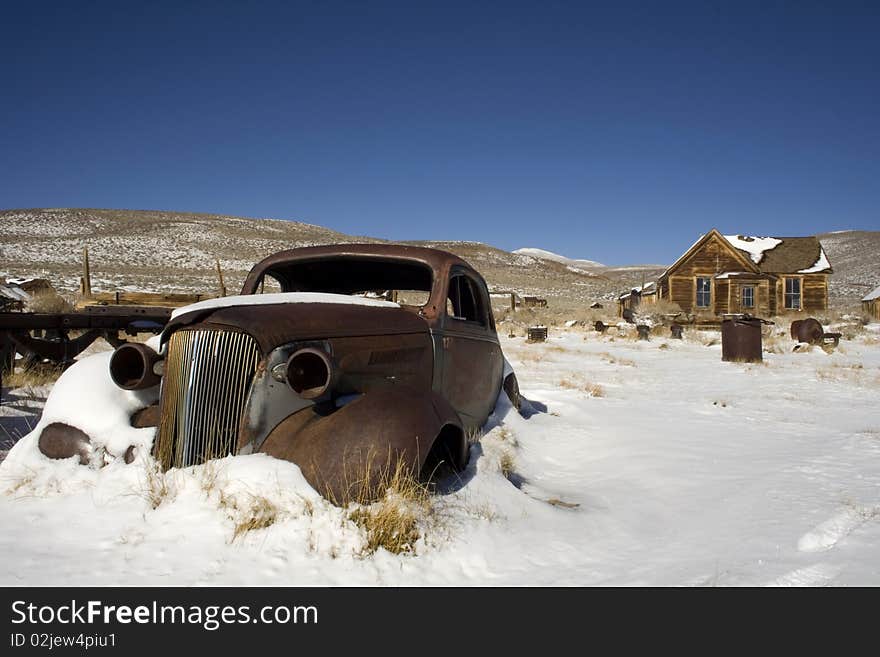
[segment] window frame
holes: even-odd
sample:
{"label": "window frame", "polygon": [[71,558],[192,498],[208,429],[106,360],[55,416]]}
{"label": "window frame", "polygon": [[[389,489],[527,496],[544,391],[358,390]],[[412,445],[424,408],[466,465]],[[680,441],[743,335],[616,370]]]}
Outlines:
{"label": "window frame", "polygon": [[[786,310],[799,311],[803,309],[803,278],[794,276],[796,277],[783,277],[783,308]],[[797,283],[797,292],[789,292],[789,283],[793,284]],[[789,305],[790,300],[796,300],[798,305]]]}
{"label": "window frame", "polygon": [[[694,290],[695,294],[694,299],[694,307],[698,309],[711,309],[713,301],[713,278],[709,275],[698,275],[694,277]],[[700,281],[706,281],[706,289],[701,291],[700,288]],[[701,295],[705,296],[707,300],[707,303],[703,305],[700,304]]]}
{"label": "window frame", "polygon": [[[754,284],[744,284],[740,286],[740,301],[741,307],[755,309],[756,287]],[[751,302],[746,304],[747,291],[748,291]]]}
{"label": "window frame", "polygon": [[[446,318],[460,324],[487,330],[491,328],[490,318],[486,301],[480,292],[481,287],[475,279],[466,272],[458,270],[450,272],[447,288],[446,299],[443,305]],[[477,319],[469,319],[449,313],[448,309],[451,301],[453,306],[453,313],[455,303],[452,296],[453,287],[460,280],[464,280],[473,300],[474,310]],[[457,290],[459,306],[461,304],[461,286]]]}

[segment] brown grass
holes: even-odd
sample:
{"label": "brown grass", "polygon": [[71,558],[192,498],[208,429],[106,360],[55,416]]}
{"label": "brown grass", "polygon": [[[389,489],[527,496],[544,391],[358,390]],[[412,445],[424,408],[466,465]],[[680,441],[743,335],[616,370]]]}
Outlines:
{"label": "brown grass", "polygon": [[506,427],[501,427],[497,433],[497,437],[503,442],[509,444],[514,447],[518,446],[518,440],[515,434],[511,430]]}
{"label": "brown grass", "polygon": [[504,477],[509,479],[511,475],[515,473],[516,467],[515,458],[513,452],[509,450],[505,450],[501,455],[499,462],[500,471]]}
{"label": "brown grass", "polygon": [[176,494],[176,488],[173,481],[168,473],[162,471],[158,463],[150,459],[146,465],[145,473],[146,477],[141,490],[141,494],[153,510],[157,509],[161,504],[174,498]]}
{"label": "brown grass", "polygon": [[[413,553],[418,541],[422,536],[422,525],[432,514],[434,506],[429,486],[416,478],[402,460],[397,460],[394,465],[386,467],[381,473],[379,486],[385,493],[377,502],[366,497],[367,493],[362,493],[362,498],[349,503],[347,517],[367,535],[363,551],[364,556],[372,554],[381,548],[395,554]],[[365,478],[369,475],[371,464],[368,460]],[[352,489],[363,491],[366,487],[361,486]]]}
{"label": "brown grass", "polygon": [[592,397],[604,397],[605,393],[604,388],[599,384],[582,380],[572,377],[566,377],[559,382],[559,386],[566,389],[579,390],[587,393]]}
{"label": "brown grass", "polygon": [[5,387],[16,388],[36,388],[54,384],[63,371],[60,367],[48,363],[46,364],[36,364],[27,368],[18,367],[13,373],[4,376],[3,382]]}
{"label": "brown grass", "polygon": [[350,512],[348,517],[366,533],[366,543],[363,549],[363,556],[371,555],[381,548],[393,554],[402,554],[414,552],[416,544],[421,537],[418,514],[413,511],[408,504],[388,498],[369,507],[355,509]]}
{"label": "brown grass", "polygon": [[579,505],[581,504],[568,502],[558,498],[551,498],[545,501],[549,504],[558,508],[571,509],[575,509],[581,506]]}
{"label": "brown grass", "polygon": [[268,498],[258,495],[251,495],[244,503],[236,499],[232,501],[229,509],[233,515],[234,528],[232,541],[247,534],[248,532],[267,528],[271,526],[278,520],[280,513],[279,508]]}
{"label": "brown grass", "polygon": [[597,355],[602,359],[602,360],[611,364],[615,364],[624,366],[635,367],[636,365],[635,361],[626,358],[618,357],[614,356],[607,352],[602,352]]}
{"label": "brown grass", "polygon": [[73,310],[73,304],[66,298],[52,290],[44,290],[32,294],[25,306],[26,311],[37,313],[65,313]]}

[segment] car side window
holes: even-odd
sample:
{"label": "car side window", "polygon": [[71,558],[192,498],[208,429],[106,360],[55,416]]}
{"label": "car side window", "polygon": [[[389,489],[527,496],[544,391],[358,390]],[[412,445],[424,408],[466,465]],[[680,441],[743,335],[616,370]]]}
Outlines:
{"label": "car side window", "polygon": [[459,321],[471,322],[485,327],[487,323],[487,317],[485,309],[475,283],[472,279],[464,275],[455,275],[450,279],[447,303],[447,313],[450,318]]}
{"label": "car side window", "polygon": [[273,276],[269,274],[265,274],[261,279],[257,289],[257,294],[267,294],[278,293],[284,291],[280,282]]}

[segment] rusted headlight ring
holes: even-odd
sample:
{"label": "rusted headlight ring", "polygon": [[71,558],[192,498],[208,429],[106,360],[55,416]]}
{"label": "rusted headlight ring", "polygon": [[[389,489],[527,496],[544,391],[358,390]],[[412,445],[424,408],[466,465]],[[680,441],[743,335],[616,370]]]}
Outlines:
{"label": "rusted headlight ring", "polygon": [[293,391],[303,398],[311,400],[321,398],[334,388],[338,374],[338,369],[333,363],[328,354],[318,348],[306,347],[296,351],[287,360],[285,370],[285,379]]}
{"label": "rusted headlight ring", "polygon": [[111,378],[118,387],[127,390],[139,390],[153,387],[159,384],[164,366],[163,358],[151,348],[141,343],[124,343],[117,348],[111,357],[109,366]]}

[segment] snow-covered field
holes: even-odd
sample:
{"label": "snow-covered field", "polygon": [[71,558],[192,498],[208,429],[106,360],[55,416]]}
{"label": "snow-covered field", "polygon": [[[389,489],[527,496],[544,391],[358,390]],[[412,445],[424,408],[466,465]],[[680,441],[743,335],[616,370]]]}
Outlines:
{"label": "snow-covered field", "polygon": [[[828,354],[817,348],[806,353],[767,353],[763,364],[723,363],[711,334],[691,335],[685,342],[659,338],[641,342],[573,330],[552,332],[548,343],[529,345],[522,338],[504,339],[504,349],[534,410],[524,419],[503,402],[472,449],[468,472],[434,501],[414,554],[364,553],[365,536],[344,511],[326,503],[305,483],[296,466],[260,455],[229,458],[196,468],[170,472],[158,483],[144,461],[112,463],[98,470],[66,461],[22,458],[28,439],[24,438],[0,467],[0,585],[151,584],[408,585],[880,585],[880,335],[875,324],[867,334]],[[235,537],[236,514],[261,497],[277,509],[270,525]]]}

